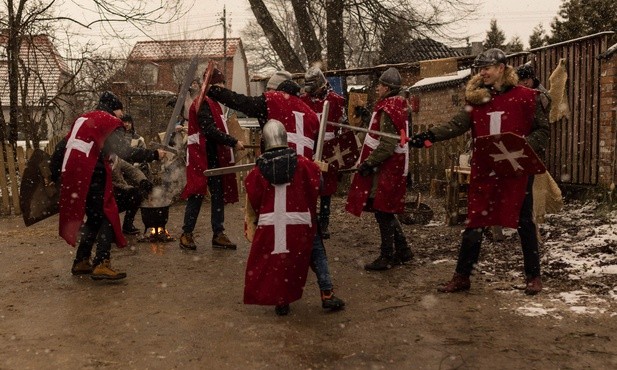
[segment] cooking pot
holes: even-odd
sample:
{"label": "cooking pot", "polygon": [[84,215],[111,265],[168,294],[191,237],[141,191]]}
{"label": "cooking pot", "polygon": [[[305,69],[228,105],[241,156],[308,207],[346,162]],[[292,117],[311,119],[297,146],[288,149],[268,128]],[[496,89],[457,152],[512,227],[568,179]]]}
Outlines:
{"label": "cooking pot", "polygon": [[169,204],[168,206],[156,207],[141,207],[141,216],[146,230],[149,228],[164,228],[168,220],[169,214]]}

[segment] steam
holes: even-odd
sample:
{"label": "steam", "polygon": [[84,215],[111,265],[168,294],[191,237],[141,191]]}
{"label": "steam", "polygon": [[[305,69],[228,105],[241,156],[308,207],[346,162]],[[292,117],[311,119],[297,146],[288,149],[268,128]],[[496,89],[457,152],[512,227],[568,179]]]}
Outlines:
{"label": "steam", "polygon": [[154,187],[148,199],[144,200],[142,207],[148,208],[169,206],[175,199],[177,199],[183,190],[186,184],[186,169],[184,161],[181,157],[175,157],[165,161],[162,164],[160,176],[160,184]]}

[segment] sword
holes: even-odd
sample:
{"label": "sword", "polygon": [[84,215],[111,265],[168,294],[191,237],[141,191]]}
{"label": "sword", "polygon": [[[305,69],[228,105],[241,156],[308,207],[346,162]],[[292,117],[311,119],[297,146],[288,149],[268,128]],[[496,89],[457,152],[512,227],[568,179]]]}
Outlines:
{"label": "sword", "polygon": [[192,59],[180,89],[174,109],[169,121],[162,144],[167,147],[168,147],[177,122],[177,119],[184,104],[190,85],[193,80],[198,63],[198,57],[194,56]]}
{"label": "sword", "polygon": [[167,152],[174,154],[174,155],[178,155],[178,150],[173,148],[169,146],[154,142],[150,142],[149,146],[154,149],[160,149]]}
{"label": "sword", "polygon": [[202,173],[206,176],[218,176],[227,174],[240,172],[250,170],[255,167],[255,163],[247,163],[249,164],[244,164],[225,167],[217,168],[206,170]]}
{"label": "sword", "polygon": [[326,100],[324,103],[320,119],[320,123],[315,152],[314,158],[315,158],[314,162],[319,166],[322,172],[327,172],[328,170],[329,164],[322,161],[323,146],[327,123],[328,123],[327,119],[329,112],[329,101]]}
{"label": "sword", "polygon": [[196,104],[196,112],[199,112],[200,107],[206,95],[207,91],[215,66],[215,62],[211,60],[210,60],[206,69],[204,72],[202,84],[199,95],[198,100]]}
{"label": "sword", "polygon": [[[360,127],[353,126],[345,124],[328,121],[327,124],[334,126],[367,133],[381,136],[396,139],[400,141],[400,145],[401,147],[407,143],[411,140],[406,134],[405,130],[401,130],[399,135],[384,132],[375,130],[372,130]],[[425,143],[425,147],[430,147],[433,143],[426,139]]]}

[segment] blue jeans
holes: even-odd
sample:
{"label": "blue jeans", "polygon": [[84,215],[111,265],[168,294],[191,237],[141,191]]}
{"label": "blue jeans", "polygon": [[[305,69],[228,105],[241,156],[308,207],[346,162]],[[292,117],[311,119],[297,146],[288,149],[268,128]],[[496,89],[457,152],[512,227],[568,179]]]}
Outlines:
{"label": "blue jeans", "polygon": [[[222,180],[222,176],[213,176],[208,178],[208,186],[211,196],[211,225],[214,235],[224,231],[224,197]],[[184,222],[182,229],[184,233],[192,233],[194,230],[204,197],[203,195],[192,195],[187,200],[187,204],[185,209]]]}
{"label": "blue jeans", "polygon": [[328,266],[328,262],[324,245],[319,231],[315,236],[313,242],[313,247],[311,257],[311,269],[315,272],[317,279],[318,285],[320,290],[332,290],[333,286],[330,275]]}

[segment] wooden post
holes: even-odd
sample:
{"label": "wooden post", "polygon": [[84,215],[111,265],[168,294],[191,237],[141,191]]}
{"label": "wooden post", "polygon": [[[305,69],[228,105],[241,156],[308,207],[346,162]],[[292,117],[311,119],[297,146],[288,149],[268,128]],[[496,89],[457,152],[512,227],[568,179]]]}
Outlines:
{"label": "wooden post", "polygon": [[[0,189],[1,197],[0,214],[6,215],[10,213],[10,205],[6,174],[7,173],[6,168],[6,161],[4,157],[3,150],[0,150]],[[2,144],[6,147],[8,145]]]}

